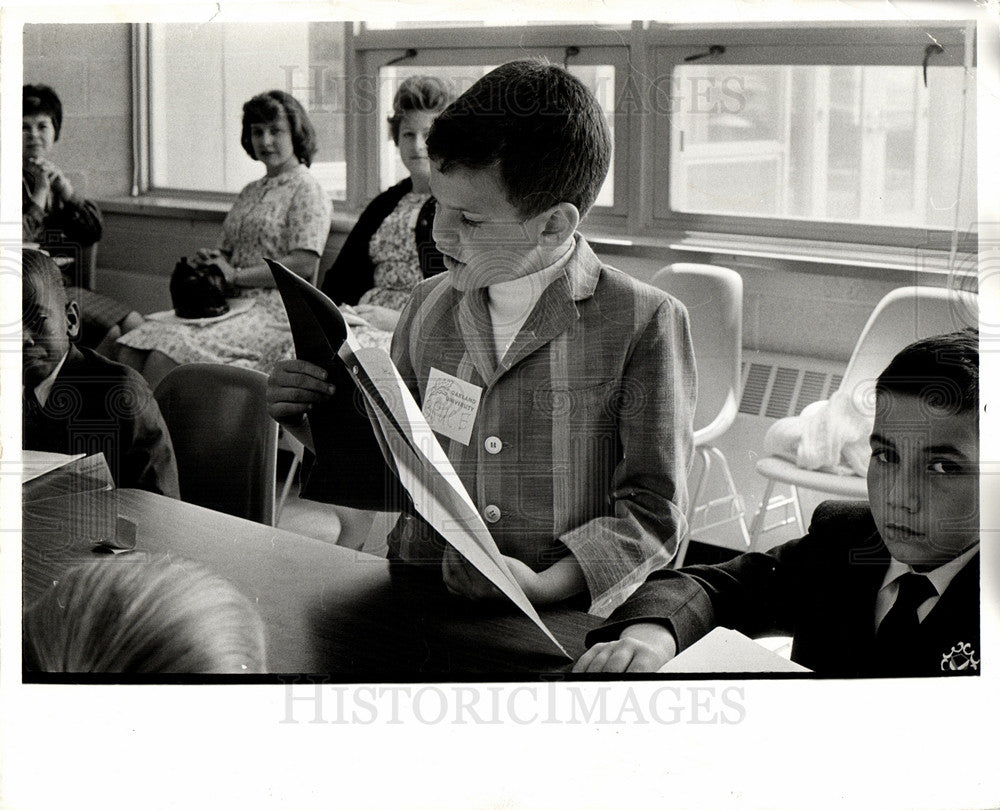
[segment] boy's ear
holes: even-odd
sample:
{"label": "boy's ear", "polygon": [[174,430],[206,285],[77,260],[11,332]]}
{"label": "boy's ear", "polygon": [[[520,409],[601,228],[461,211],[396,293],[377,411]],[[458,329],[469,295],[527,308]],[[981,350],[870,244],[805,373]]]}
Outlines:
{"label": "boy's ear", "polygon": [[80,312],[78,304],[75,300],[69,300],[66,305],[67,336],[74,339],[79,333],[81,321],[80,316]]}
{"label": "boy's ear", "polygon": [[542,230],[541,237],[544,242],[551,245],[558,245],[570,238],[576,230],[580,220],[580,215],[576,206],[568,202],[562,202],[550,209],[545,214],[546,218]]}

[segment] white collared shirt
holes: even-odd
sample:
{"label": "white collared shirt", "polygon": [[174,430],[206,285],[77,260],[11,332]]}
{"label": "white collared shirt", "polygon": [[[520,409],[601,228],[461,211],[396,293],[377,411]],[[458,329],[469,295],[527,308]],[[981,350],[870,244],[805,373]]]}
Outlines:
{"label": "white collared shirt", "polygon": [[[918,620],[922,622],[931,611],[952,580],[979,550],[979,544],[978,543],[950,561],[924,574],[932,584],[936,592],[917,607]],[[899,588],[899,578],[907,573],[916,573],[911,566],[892,558],[876,600],[875,613],[875,628],[879,626],[895,602]]]}
{"label": "white collared shirt", "polygon": [[502,360],[546,288],[563,272],[575,249],[575,239],[570,239],[565,252],[553,263],[543,269],[517,279],[492,285],[488,289],[488,301],[493,331],[496,354],[498,363]]}
{"label": "white collared shirt", "polygon": [[67,351],[63,356],[52,373],[36,386],[34,390],[35,396],[40,406],[44,407],[50,394],[56,378],[64,364],[69,352]]}

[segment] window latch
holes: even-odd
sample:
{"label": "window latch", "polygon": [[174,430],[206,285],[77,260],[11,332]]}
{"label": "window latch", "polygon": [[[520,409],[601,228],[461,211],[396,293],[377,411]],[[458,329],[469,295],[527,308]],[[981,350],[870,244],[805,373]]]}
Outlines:
{"label": "window latch", "polygon": [[564,56],[563,67],[568,70],[568,63],[570,58],[579,55],[580,51],[580,48],[576,46],[567,46],[564,52]]}
{"label": "window latch", "polygon": [[684,57],[684,62],[689,62],[694,61],[708,57],[717,56],[725,53],[726,48],[721,45],[711,45],[707,51]]}
{"label": "window latch", "polygon": [[923,71],[923,78],[925,89],[927,86],[927,71],[929,59],[932,55],[942,53],[944,50],[943,46],[937,43],[931,43],[926,46],[922,65]]}
{"label": "window latch", "polygon": [[405,60],[415,58],[418,54],[417,49],[409,48],[401,55],[388,61],[381,66],[386,67],[394,65]]}

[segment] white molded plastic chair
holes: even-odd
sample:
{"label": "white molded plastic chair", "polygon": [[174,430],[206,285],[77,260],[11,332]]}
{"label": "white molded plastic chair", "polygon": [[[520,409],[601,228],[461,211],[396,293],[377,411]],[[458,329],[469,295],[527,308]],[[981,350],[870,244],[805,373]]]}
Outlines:
{"label": "white molded plastic chair", "polygon": [[[749,547],[750,537],[745,519],[745,510],[725,455],[713,443],[729,429],[737,413],[740,398],[742,333],[742,277],[729,268],[706,264],[676,263],[665,267],[656,273],[651,282],[680,300],[687,307],[698,377],[697,404],[694,420],[694,447],[703,464],[691,489],[687,515],[690,530],[679,546],[673,563],[676,568],[682,565],[690,539],[729,523],[735,523]],[[713,460],[718,464],[726,489],[725,496],[701,503],[713,468]],[[710,522],[710,515],[718,515],[724,508],[725,516]]]}
{"label": "white molded plastic chair", "polygon": [[[976,294],[954,289],[910,286],[893,290],[879,302],[870,316],[854,349],[839,390],[849,394],[853,407],[871,423],[874,419],[876,379],[894,356],[907,345],[919,339],[958,330],[978,323],[978,298]],[[777,456],[768,456],[757,462],[756,471],[767,479],[767,485],[751,527],[751,547],[755,548],[762,533],[796,521],[801,535],[806,531],[799,497],[799,487],[857,500],[867,500],[866,480],[861,477],[800,468],[793,462]],[[793,516],[765,528],[764,524],[769,510],[793,507]],[[790,485],[790,495],[771,498],[774,487],[778,482]]]}

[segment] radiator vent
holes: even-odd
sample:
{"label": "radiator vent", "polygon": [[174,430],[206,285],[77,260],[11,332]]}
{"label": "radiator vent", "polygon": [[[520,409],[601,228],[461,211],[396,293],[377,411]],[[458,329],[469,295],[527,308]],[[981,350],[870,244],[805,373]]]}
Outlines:
{"label": "radiator vent", "polygon": [[775,419],[798,414],[810,403],[827,398],[838,388],[842,380],[842,374],[822,366],[836,366],[827,362],[789,356],[776,356],[772,358],[760,357],[742,364],[742,396],[738,412],[753,416],[764,416]]}

